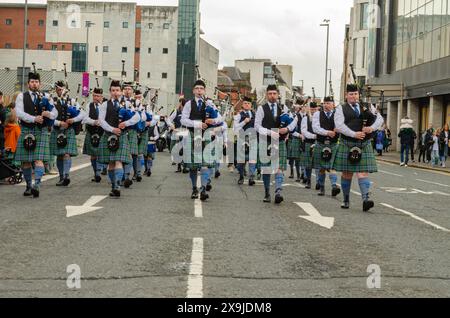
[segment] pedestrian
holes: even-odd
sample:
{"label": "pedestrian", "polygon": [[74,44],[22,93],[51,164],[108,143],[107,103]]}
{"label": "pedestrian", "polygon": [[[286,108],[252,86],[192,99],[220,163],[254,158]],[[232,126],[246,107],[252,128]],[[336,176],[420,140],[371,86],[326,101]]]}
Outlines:
{"label": "pedestrian", "polygon": [[294,165],[296,172],[296,182],[301,182],[302,177],[301,168],[301,146],[302,142],[301,133],[301,124],[302,120],[306,115],[306,113],[302,113],[303,106],[304,100],[298,98],[294,106],[294,112],[293,116],[296,116],[298,121],[298,125],[293,133],[290,134],[288,142],[288,156],[291,173],[289,178],[294,179]]}
{"label": "pedestrian", "polygon": [[439,158],[440,158],[439,154],[440,144],[439,139],[441,131],[440,129],[437,129],[433,136],[433,143],[431,155],[431,163],[433,167],[439,164]]}
{"label": "pedestrian", "polygon": [[441,151],[440,156],[441,165],[444,169],[446,167],[446,163],[448,156],[449,153],[450,141],[449,124],[447,122],[444,127],[440,135],[440,147]]}
{"label": "pedestrian", "polygon": [[156,159],[156,153],[157,151],[156,142],[160,137],[158,123],[160,119],[160,115],[155,115],[149,123],[148,128],[148,137],[147,150],[145,164],[145,173],[147,177],[151,177],[154,160]]}
{"label": "pedestrian", "polygon": [[5,137],[4,136],[4,131],[6,116],[6,107],[4,104],[4,97],[2,92],[0,90],[0,154],[3,152],[4,148]]}
{"label": "pedestrian", "polygon": [[13,160],[16,152],[18,139],[19,139],[21,130],[19,125],[15,109],[12,109],[6,116],[4,132],[5,138],[5,153],[7,154],[7,158]]}
{"label": "pedestrian", "polygon": [[418,142],[418,148],[420,152],[419,155],[418,162],[420,163],[422,158],[422,160],[425,164],[427,161],[426,156],[427,150],[427,146],[425,141],[426,139],[427,133],[428,132],[424,131],[419,135]]}
{"label": "pedestrian", "polygon": [[379,156],[382,156],[386,138],[385,131],[383,127],[382,129],[378,130],[376,134],[375,141],[375,147],[377,152]]}
{"label": "pedestrian", "polygon": [[412,135],[410,147],[411,156],[411,160],[414,164],[415,160],[415,142],[417,138],[417,133],[416,133],[413,128],[412,133]]}
{"label": "pedestrian", "polygon": [[[37,199],[40,195],[41,181],[45,171],[44,163],[50,160],[50,146],[47,126],[54,124],[51,121],[55,120],[58,115],[58,111],[53,105],[53,100],[46,97],[42,97],[39,93],[41,83],[39,73],[30,72],[28,78],[28,91],[19,94],[16,100],[15,107],[17,115],[21,122],[21,134],[18,140],[15,160],[21,161],[24,178],[26,182],[26,189],[23,196],[32,196]],[[35,182],[33,186],[32,179],[33,167]]]}
{"label": "pedestrian", "polygon": [[400,166],[408,166],[409,158],[409,150],[411,145],[414,141],[414,131],[412,127],[413,121],[407,117],[405,117],[405,118],[401,120],[401,124],[400,129],[398,136],[400,138],[401,148],[401,154]]}
{"label": "pedestrian", "polygon": [[377,111],[375,107],[371,106],[368,108],[360,104],[359,99],[360,97],[357,85],[352,84],[348,84],[346,88],[346,103],[338,107],[335,114],[335,124],[337,131],[341,134],[341,138],[333,164],[333,168],[337,171],[342,172],[341,186],[344,197],[344,201],[341,208],[346,209],[350,209],[350,193],[353,174],[356,172],[363,202],[363,211],[365,212],[374,207],[374,203],[369,197],[369,193],[371,185],[369,178],[369,173],[373,173],[378,171],[375,156],[371,145],[372,133],[381,127],[383,123],[383,117]]}
{"label": "pedestrian", "polygon": [[432,155],[432,150],[434,142],[433,139],[434,133],[434,129],[431,123],[430,122],[429,127],[426,133],[425,139],[426,153],[427,159],[427,163],[430,163],[432,158],[431,153]]}

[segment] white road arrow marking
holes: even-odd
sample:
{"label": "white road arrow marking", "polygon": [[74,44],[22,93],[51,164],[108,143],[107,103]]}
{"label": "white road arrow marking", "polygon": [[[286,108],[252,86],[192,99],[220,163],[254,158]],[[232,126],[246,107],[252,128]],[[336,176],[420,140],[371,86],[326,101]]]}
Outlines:
{"label": "white road arrow marking", "polygon": [[298,202],[293,202],[296,204],[305,211],[308,215],[309,216],[299,216],[299,217],[307,220],[325,228],[330,229],[334,226],[334,217],[328,217],[322,216],[316,208],[310,203]]}
{"label": "white road arrow marking", "polygon": [[66,206],[66,210],[67,212],[66,216],[69,217],[80,215],[98,210],[104,208],[102,207],[95,207],[93,206],[108,197],[106,196],[93,196],[85,202],[82,206]]}

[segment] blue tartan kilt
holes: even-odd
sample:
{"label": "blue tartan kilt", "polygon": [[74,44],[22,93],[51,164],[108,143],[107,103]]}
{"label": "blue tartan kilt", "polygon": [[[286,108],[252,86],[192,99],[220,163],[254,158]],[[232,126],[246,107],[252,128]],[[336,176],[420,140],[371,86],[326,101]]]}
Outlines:
{"label": "blue tartan kilt", "polygon": [[138,155],[138,144],[137,131],[134,129],[128,129],[126,134],[128,137],[129,148],[130,150],[131,155]]}
{"label": "blue tartan kilt", "polygon": [[314,144],[310,143],[305,143],[305,150],[306,151],[302,152],[300,162],[301,166],[305,168],[310,169],[313,167],[313,159],[314,157],[312,152],[311,154],[311,146]]}
{"label": "blue tartan kilt", "polygon": [[94,157],[98,157],[99,155],[99,149],[100,145],[96,148],[92,146],[91,139],[91,133],[87,131],[86,134],[83,147],[83,154],[85,155],[89,155]]}
{"label": "blue tartan kilt", "polygon": [[[71,126],[67,130],[61,129],[57,127],[54,127],[51,133],[50,138],[50,154],[53,156],[61,156],[67,154],[69,154],[72,158],[78,155],[77,145],[75,131]],[[57,136],[61,133],[65,133],[67,138],[67,144],[64,148],[59,148],[57,144]]]}
{"label": "blue tartan kilt", "polygon": [[124,164],[131,164],[132,162],[131,154],[130,152],[128,139],[126,134],[122,133],[119,138],[119,149],[116,151],[110,151],[108,148],[108,144],[107,140],[111,134],[106,132],[102,136],[100,141],[99,150],[99,154],[98,161],[101,163],[107,164],[111,162],[118,161],[122,162]]}
{"label": "blue tartan kilt", "polygon": [[[334,170],[342,172],[365,173],[373,173],[378,171],[377,166],[376,160],[371,141],[359,142],[355,142],[346,140],[341,138],[338,146],[336,154],[334,158],[333,166],[332,166]],[[349,151],[354,147],[360,147],[362,150],[362,157],[360,162],[356,164],[350,163],[348,159]]]}
{"label": "blue tartan kilt", "polygon": [[[140,134],[141,136],[141,138],[138,138],[138,154],[146,156],[148,152],[148,147],[147,143],[148,139],[148,131],[146,130]],[[139,133],[138,132],[138,137],[139,137]]]}
{"label": "blue tartan kilt", "polygon": [[[331,170],[334,160],[334,156],[335,158],[338,146],[338,144],[337,143],[326,145],[322,143],[317,142],[315,148],[314,146],[313,163],[313,168],[318,169],[322,169]],[[331,161],[325,162],[327,161],[322,160],[322,150],[326,147],[327,147],[331,148],[332,152],[332,156],[330,160]]]}
{"label": "blue tartan kilt", "polygon": [[[279,141],[278,160],[278,169],[282,170],[286,170],[287,168],[287,148],[286,141],[281,140]],[[272,165],[272,162],[267,163],[263,163],[259,160],[258,159],[258,163],[260,167],[269,167],[276,168],[275,165]]]}
{"label": "blue tartan kilt", "polygon": [[301,144],[301,139],[296,137],[293,137],[293,136],[289,139],[288,143],[287,152],[287,158],[290,159],[299,160],[301,159],[301,155],[302,153],[300,148]]}
{"label": "blue tartan kilt", "polygon": [[[49,133],[47,127],[41,128],[36,127],[30,128],[21,125],[21,133],[18,142],[15,155],[15,161],[18,161],[22,163],[28,163],[36,161],[40,161],[49,162],[50,158]],[[32,151],[26,150],[23,144],[24,142],[24,137],[29,134],[33,134],[36,139],[36,148]]]}

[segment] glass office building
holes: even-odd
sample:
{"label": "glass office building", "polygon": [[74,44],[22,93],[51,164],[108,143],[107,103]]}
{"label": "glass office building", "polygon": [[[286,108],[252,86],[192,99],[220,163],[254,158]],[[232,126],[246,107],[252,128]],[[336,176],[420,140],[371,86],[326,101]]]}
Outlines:
{"label": "glass office building", "polygon": [[200,31],[200,23],[199,4],[200,0],[179,0],[179,4],[177,51],[177,74],[176,89],[177,93],[183,93],[186,98],[192,98],[192,88],[197,78],[197,71],[196,66],[198,63],[199,39]]}

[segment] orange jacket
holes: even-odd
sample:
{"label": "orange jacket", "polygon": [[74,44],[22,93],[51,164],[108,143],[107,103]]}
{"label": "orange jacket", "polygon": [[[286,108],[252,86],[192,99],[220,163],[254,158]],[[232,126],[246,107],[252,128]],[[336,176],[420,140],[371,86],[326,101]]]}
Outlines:
{"label": "orange jacket", "polygon": [[15,153],[16,151],[17,144],[21,131],[20,126],[17,124],[9,124],[4,127],[5,142],[5,149],[11,149],[11,152]]}

